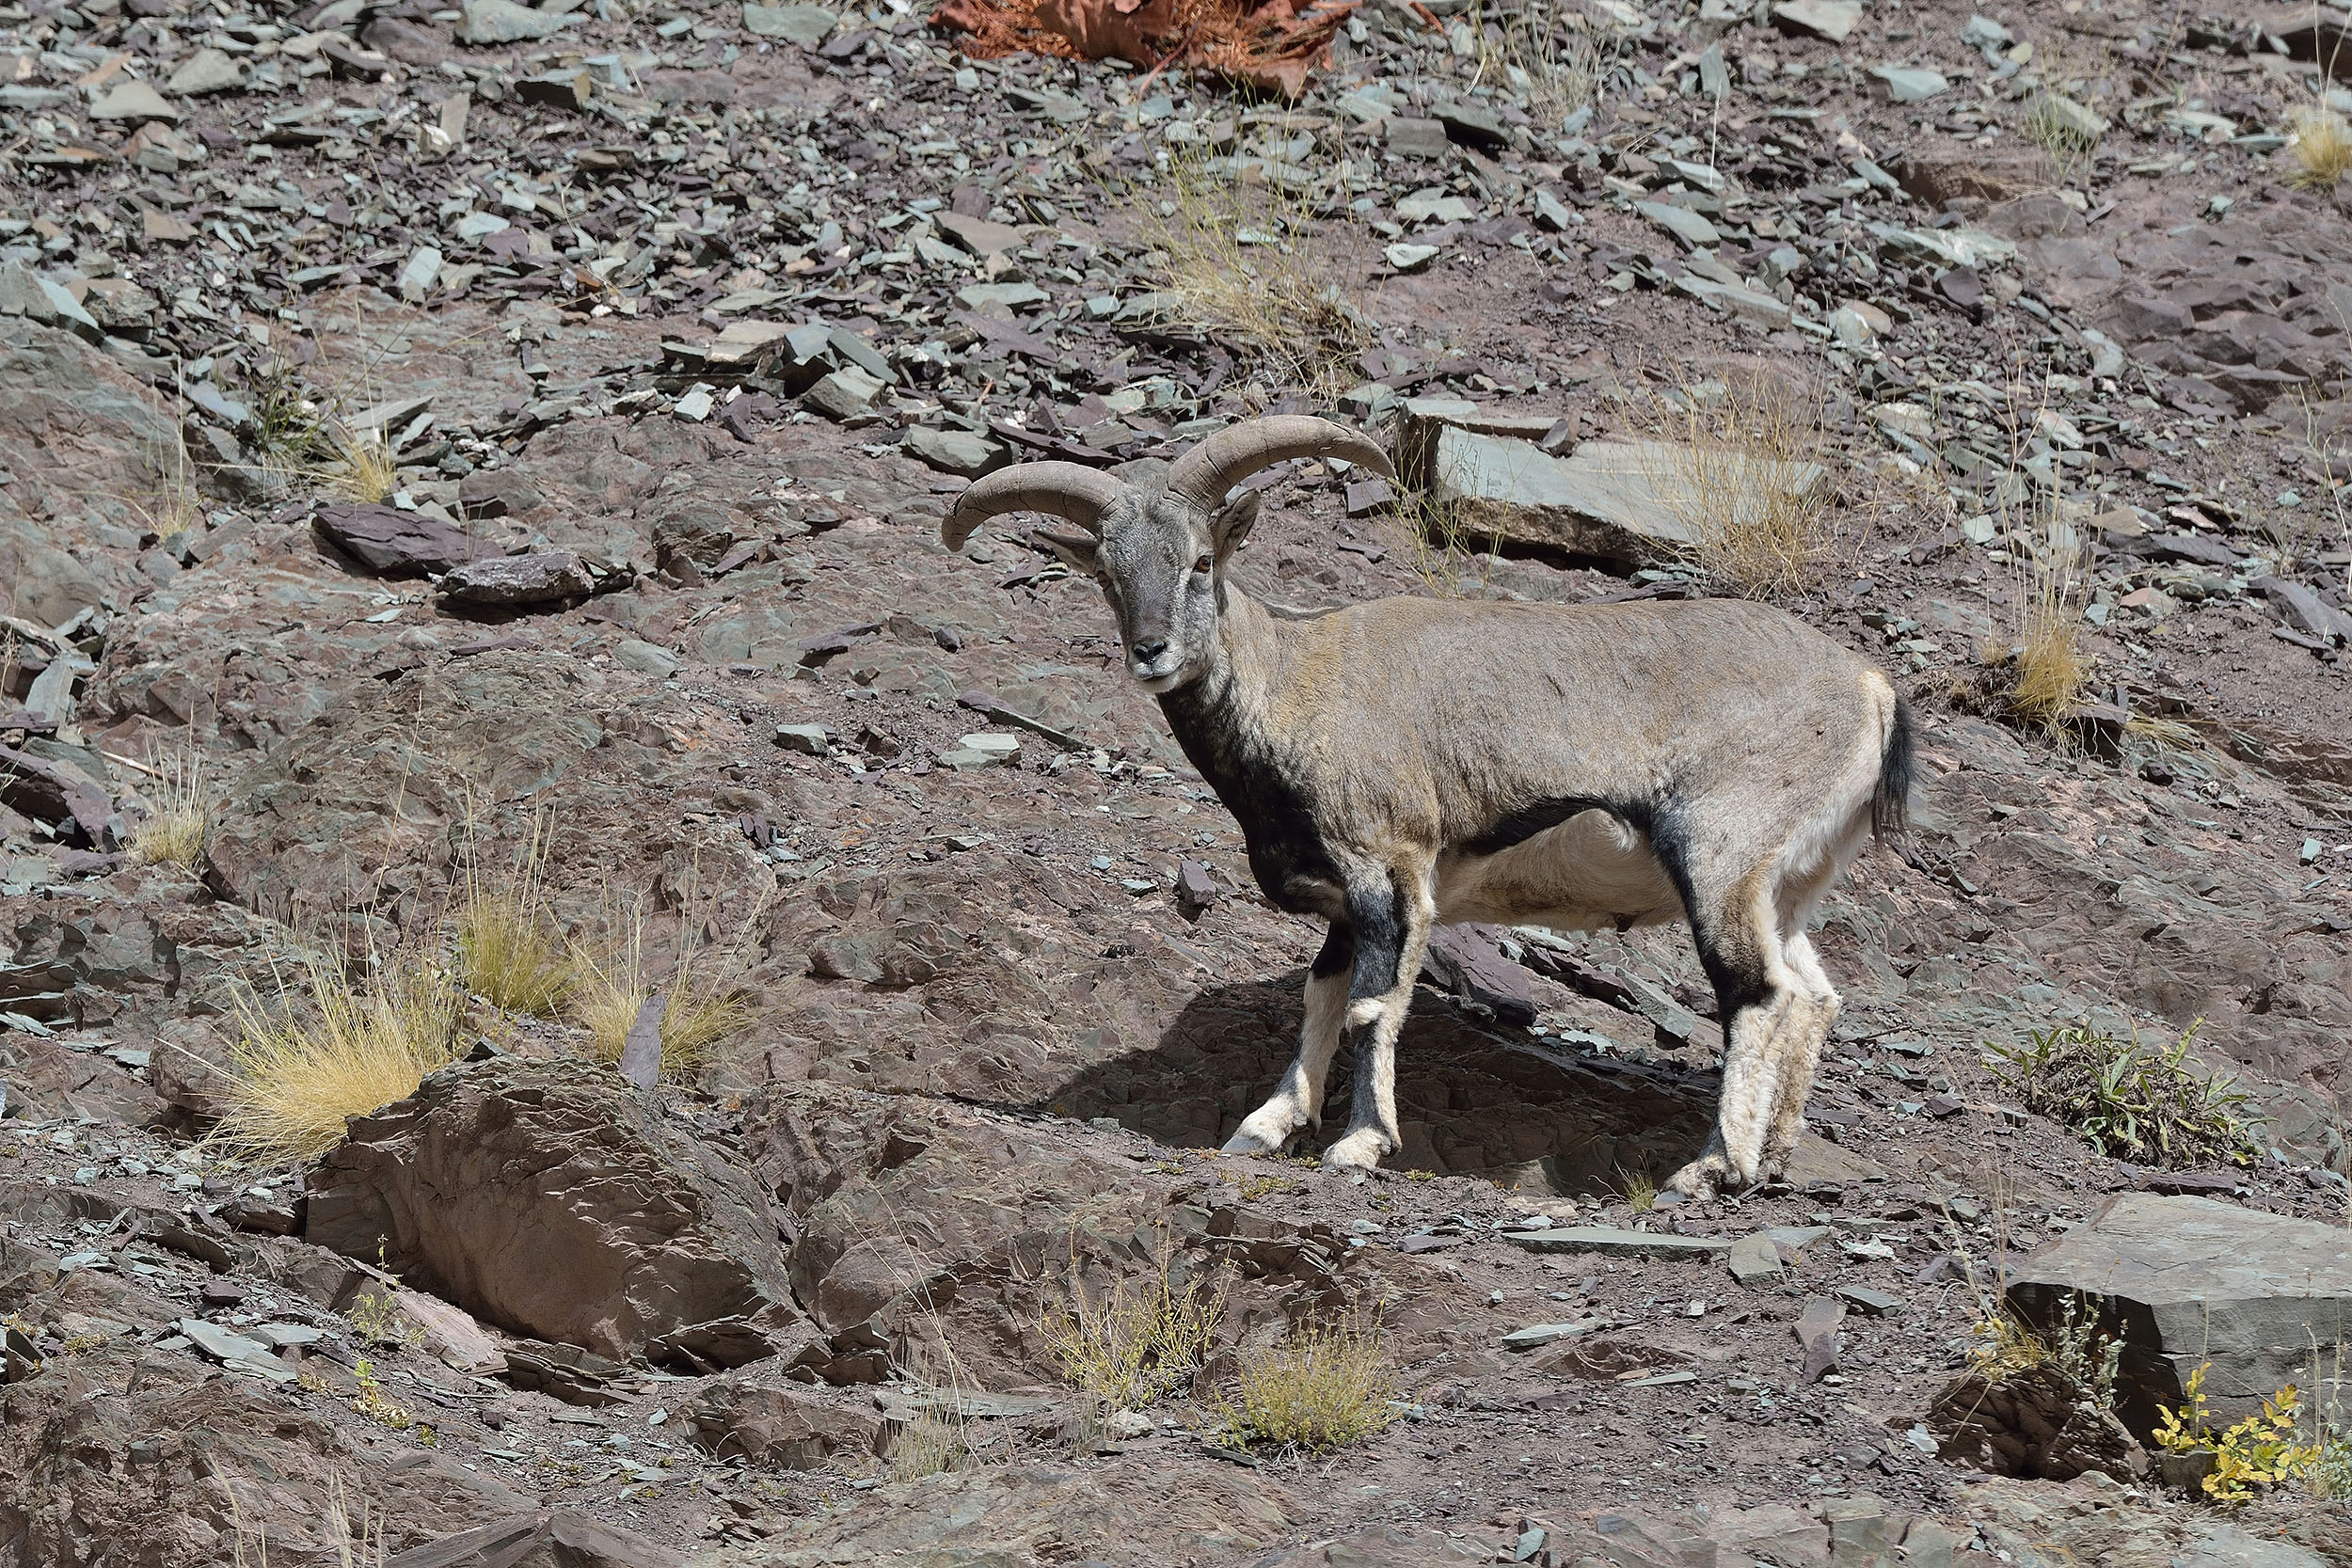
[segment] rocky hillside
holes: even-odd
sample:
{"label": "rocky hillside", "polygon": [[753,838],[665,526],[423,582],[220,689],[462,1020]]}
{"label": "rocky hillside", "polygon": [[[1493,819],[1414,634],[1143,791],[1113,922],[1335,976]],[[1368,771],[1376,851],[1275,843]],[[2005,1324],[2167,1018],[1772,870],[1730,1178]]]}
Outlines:
{"label": "rocky hillside", "polygon": [[[0,1564],[430,1564],[1910,1563],[2310,1564],[2352,1559],[2352,1443],[2328,1425],[2352,1277],[2340,1102],[2352,1029],[2352,180],[2327,177],[2327,108],[2352,109],[2352,18],[2208,0],[2015,0],[1975,13],[1898,0],[1585,0],[1488,11],[1464,0],[1155,15],[1168,58],[1073,60],[1136,8],[779,4],[15,0],[0,32]],[[1262,411],[1328,412],[1391,443],[1398,483],[1317,463],[1273,470],[1240,583],[1304,608],[1400,593],[1566,602],[1759,592],[1883,663],[1919,713],[1923,778],[1910,837],[1867,854],[1825,908],[1818,943],[1848,1001],[1788,1179],[1705,1204],[1652,1196],[1710,1124],[1719,1031],[1685,934],[1455,929],[1433,955],[1399,1053],[1406,1148],[1373,1178],[1213,1154],[1288,1062],[1317,930],[1259,898],[1237,830],[1120,668],[1106,610],[1009,515],[949,555],[937,523],[969,479],[1014,461],[1151,462]],[[234,1141],[252,1043],[290,998],[443,983],[485,889],[513,893],[576,961],[568,1007],[450,995],[422,1087],[295,1151]],[[2090,1138],[2001,1053],[2074,1026],[2237,1079],[2246,1139],[2183,1150]],[[1286,1343],[1331,1328],[1376,1338],[1372,1435],[1325,1452],[1251,1439],[1221,1401]],[[2220,1426],[2298,1383],[2327,1459],[2226,1509],[2153,1436],[2200,1366]],[[1168,1385],[1095,1399],[1064,1352],[1115,1279],[1222,1295],[1219,1320]],[[2120,1362],[1987,1351],[2004,1300],[2061,1351],[2081,1293]],[[1717,531],[1785,508],[1803,548],[1758,571]]]}

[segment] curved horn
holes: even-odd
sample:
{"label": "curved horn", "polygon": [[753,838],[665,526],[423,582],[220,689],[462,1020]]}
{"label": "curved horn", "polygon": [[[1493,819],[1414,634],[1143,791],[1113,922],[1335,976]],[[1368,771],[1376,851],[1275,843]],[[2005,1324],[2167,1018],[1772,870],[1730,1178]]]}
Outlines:
{"label": "curved horn", "polygon": [[961,550],[973,531],[991,517],[1009,512],[1036,512],[1065,518],[1099,535],[1101,517],[1120,500],[1127,487],[1113,476],[1074,463],[1053,461],[1020,465],[982,478],[966,488],[941,525],[941,541],[949,550]]}
{"label": "curved horn", "polygon": [[1292,458],[1335,456],[1391,478],[1394,471],[1385,451],[1363,435],[1331,420],[1307,415],[1277,415],[1232,426],[1208,436],[1173,464],[1167,488],[1205,508],[1217,507],[1232,485],[1271,464]]}

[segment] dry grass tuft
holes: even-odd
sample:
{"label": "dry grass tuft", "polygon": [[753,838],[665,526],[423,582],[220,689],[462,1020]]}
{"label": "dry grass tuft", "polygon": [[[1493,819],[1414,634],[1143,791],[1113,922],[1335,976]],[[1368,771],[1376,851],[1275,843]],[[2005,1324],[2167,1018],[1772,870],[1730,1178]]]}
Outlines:
{"label": "dry grass tuft", "polygon": [[1689,387],[1661,410],[1662,470],[1647,477],[1691,536],[1687,556],[1712,582],[1743,596],[1767,599],[1803,593],[1828,559],[1836,540],[1817,388],[1802,383],[1772,381],[1758,373],[1729,379],[1719,395]]}
{"label": "dry grass tuft", "polygon": [[1357,379],[1351,361],[1373,343],[1373,325],[1360,306],[1333,280],[1337,269],[1306,201],[1265,183],[1250,182],[1190,157],[1172,163],[1143,225],[1143,237],[1159,258],[1165,289],[1182,298],[1175,314],[1235,347],[1254,371],[1281,385],[1335,393]]}
{"label": "dry grass tuft", "polygon": [[2332,191],[2352,168],[2352,127],[2338,111],[2321,104],[2298,110],[2290,120],[2292,135],[2286,150],[2289,162],[2286,182],[2298,188],[2323,193]]}
{"label": "dry grass tuft", "polygon": [[366,504],[383,504],[389,501],[397,488],[397,467],[394,453],[379,436],[356,436],[339,431],[334,437],[332,461],[305,471],[315,483],[348,501]]}
{"label": "dry grass tuft", "polygon": [[505,1011],[549,1017],[572,982],[574,966],[545,901],[539,879],[544,845],[544,821],[534,831],[522,857],[503,874],[489,876],[475,863],[469,863],[462,889],[463,901],[453,923],[464,985]]}
{"label": "dry grass tuft", "polygon": [[1231,1396],[1220,1411],[1229,1438],[1238,1446],[1260,1444],[1291,1450],[1327,1451],[1375,1434],[1392,1423],[1394,1380],[1386,1361],[1377,1320],[1368,1315],[1295,1328],[1281,1345],[1244,1350]]}
{"label": "dry grass tuft", "polygon": [[2007,705],[2017,721],[2054,736],[2066,733],[2067,719],[2082,699],[2090,678],[2093,661],[2081,643],[2080,587],[2071,557],[2057,554],[2037,560],[2014,598],[2018,606],[2014,644],[2006,652]]}
{"label": "dry grass tuft", "polygon": [[1136,1409],[1188,1385],[1209,1358],[1226,1312],[1227,1288],[1223,1277],[1196,1275],[1178,1285],[1173,1239],[1163,1231],[1155,1246],[1151,1267],[1139,1279],[1115,1278],[1106,1291],[1091,1293],[1079,1276],[1073,1237],[1070,1270],[1061,1300],[1050,1305],[1041,1327],[1050,1348],[1073,1385],[1117,1409]]}
{"label": "dry grass tuft", "polygon": [[212,802],[206,787],[204,757],[191,746],[165,752],[147,766],[151,783],[143,791],[152,811],[134,831],[128,849],[134,864],[171,864],[192,869],[199,859],[209,832]]}
{"label": "dry grass tuft", "polygon": [[1623,37],[1611,31],[1597,40],[1592,24],[1580,15],[1558,16],[1539,0],[1523,0],[1518,7],[1474,5],[1466,22],[1478,39],[1478,64],[1472,86],[1494,85],[1523,98],[1531,119],[1545,131],[1556,131],[1578,110],[1597,104],[1603,81]]}
{"label": "dry grass tuft", "polygon": [[[743,956],[695,945],[686,950],[659,988],[668,997],[660,1026],[662,1076],[670,1078],[691,1075],[707,1060],[713,1047],[749,1023],[755,1015],[739,996]],[[646,968],[643,910],[614,911],[608,924],[617,935],[600,949],[574,944],[571,961],[572,976],[566,1007],[576,1022],[590,1033],[594,1053],[607,1062],[619,1062],[629,1027],[656,989]]]}
{"label": "dry grass tuft", "polygon": [[229,1107],[212,1136],[217,1142],[259,1162],[278,1163],[314,1158],[342,1141],[347,1118],[367,1114],[413,1093],[425,1074],[453,1061],[461,993],[437,958],[404,948],[383,958],[370,974],[357,980],[314,955],[305,959],[297,976],[279,975],[270,1002],[248,990],[234,1002],[241,1038],[232,1049]]}
{"label": "dry grass tuft", "polygon": [[[1480,548],[1481,532],[1469,506],[1430,487],[1401,499],[1388,515],[1403,550],[1428,594],[1438,598],[1481,597],[1486,590],[1486,557]],[[1484,535],[1492,541],[1491,530]]]}
{"label": "dry grass tuft", "polygon": [[886,1460],[891,1480],[901,1482],[934,1475],[975,1467],[980,1462],[962,1419],[928,1405],[894,1433]]}
{"label": "dry grass tuft", "polygon": [[1637,1212],[1654,1212],[1657,1203],[1658,1190],[1654,1178],[1646,1170],[1629,1171],[1620,1166],[1617,1172],[1626,1200],[1629,1208]]}

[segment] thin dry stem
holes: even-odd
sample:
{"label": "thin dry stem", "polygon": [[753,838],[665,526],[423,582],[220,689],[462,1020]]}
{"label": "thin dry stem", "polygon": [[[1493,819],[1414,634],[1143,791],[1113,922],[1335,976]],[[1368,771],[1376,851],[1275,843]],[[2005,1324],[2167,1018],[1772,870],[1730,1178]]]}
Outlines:
{"label": "thin dry stem", "polygon": [[1759,373],[1730,378],[1718,396],[1710,388],[1682,388],[1676,404],[1661,404],[1661,453],[1650,480],[1691,537],[1687,556],[1712,582],[1742,596],[1769,599],[1804,593],[1828,560],[1836,541],[1817,394],[1809,386],[1771,382]]}
{"label": "thin dry stem", "polygon": [[2297,188],[2323,193],[2332,191],[2352,168],[2352,130],[2342,114],[2323,104],[2298,110],[2291,119],[2292,135],[2287,149],[2289,166],[2285,182]]}
{"label": "thin dry stem", "polygon": [[163,752],[148,766],[151,783],[142,791],[151,806],[151,814],[135,828],[129,847],[129,856],[135,864],[168,863],[193,869],[200,856],[209,832],[212,804],[205,775],[204,756],[189,745]]}

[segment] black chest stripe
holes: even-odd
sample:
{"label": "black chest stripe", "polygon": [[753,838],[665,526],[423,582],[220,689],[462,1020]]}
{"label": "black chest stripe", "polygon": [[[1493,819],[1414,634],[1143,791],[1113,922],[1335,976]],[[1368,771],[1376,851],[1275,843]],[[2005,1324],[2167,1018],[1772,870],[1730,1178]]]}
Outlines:
{"label": "black chest stripe", "polygon": [[1158,699],[1172,733],[1184,753],[1238,822],[1247,842],[1252,871],[1262,889],[1277,906],[1296,912],[1315,912],[1291,891],[1295,883],[1309,881],[1331,885],[1344,883],[1304,797],[1263,752],[1228,705],[1202,697],[1196,682]]}

